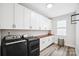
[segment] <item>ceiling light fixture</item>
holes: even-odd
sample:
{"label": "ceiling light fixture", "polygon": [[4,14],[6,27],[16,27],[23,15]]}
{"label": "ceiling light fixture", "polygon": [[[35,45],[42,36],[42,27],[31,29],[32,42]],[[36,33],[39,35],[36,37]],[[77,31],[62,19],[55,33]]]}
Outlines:
{"label": "ceiling light fixture", "polygon": [[51,4],[47,4],[46,7],[48,8],[52,8],[53,5],[50,3]]}

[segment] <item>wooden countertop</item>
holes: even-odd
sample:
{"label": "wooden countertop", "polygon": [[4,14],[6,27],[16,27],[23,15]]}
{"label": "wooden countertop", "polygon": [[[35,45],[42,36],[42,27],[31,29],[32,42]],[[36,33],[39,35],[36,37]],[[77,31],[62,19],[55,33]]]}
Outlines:
{"label": "wooden countertop", "polygon": [[53,36],[55,34],[48,34],[50,35],[46,34],[44,35],[34,36],[40,38],[44,38],[49,36]]}

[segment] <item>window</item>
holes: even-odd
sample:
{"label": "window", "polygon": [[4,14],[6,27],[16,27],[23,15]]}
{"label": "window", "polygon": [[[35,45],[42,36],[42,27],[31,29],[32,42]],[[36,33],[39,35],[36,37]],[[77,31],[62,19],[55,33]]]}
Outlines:
{"label": "window", "polygon": [[66,34],[66,20],[59,20],[61,21],[57,21],[57,35],[60,35],[65,36]]}

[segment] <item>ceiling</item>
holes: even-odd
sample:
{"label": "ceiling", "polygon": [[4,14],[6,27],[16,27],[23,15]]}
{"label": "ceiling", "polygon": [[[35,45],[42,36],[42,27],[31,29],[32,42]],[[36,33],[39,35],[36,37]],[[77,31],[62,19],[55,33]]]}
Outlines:
{"label": "ceiling", "polygon": [[48,3],[19,3],[22,5],[35,11],[49,18],[51,18],[59,16],[70,13],[75,11],[77,4],[78,3],[51,3],[53,4],[52,8],[46,8],[46,4]]}

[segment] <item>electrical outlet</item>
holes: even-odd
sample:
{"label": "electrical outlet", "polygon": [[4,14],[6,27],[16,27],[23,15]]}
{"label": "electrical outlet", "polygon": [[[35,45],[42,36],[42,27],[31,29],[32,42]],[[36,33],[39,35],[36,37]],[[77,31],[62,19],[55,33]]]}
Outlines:
{"label": "electrical outlet", "polygon": [[8,35],[10,35],[10,32],[8,32]]}

